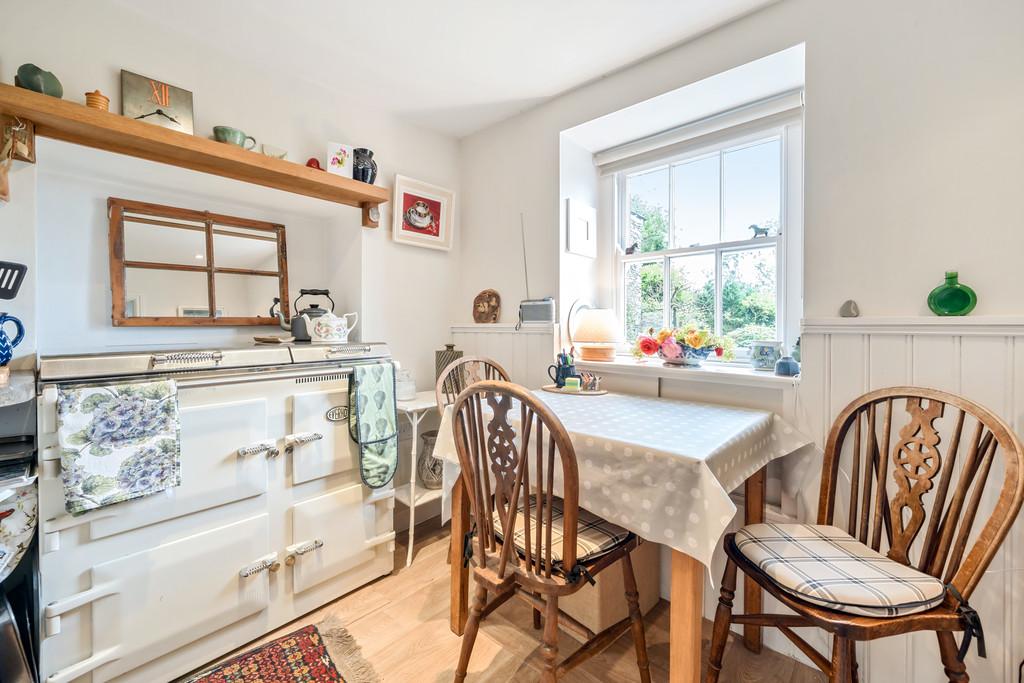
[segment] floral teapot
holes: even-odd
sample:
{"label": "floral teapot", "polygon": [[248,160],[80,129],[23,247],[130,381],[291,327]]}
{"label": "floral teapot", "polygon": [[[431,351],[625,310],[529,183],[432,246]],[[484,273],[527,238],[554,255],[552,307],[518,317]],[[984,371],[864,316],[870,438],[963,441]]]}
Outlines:
{"label": "floral teapot", "polygon": [[[329,311],[311,321],[308,328],[312,343],[347,343],[349,334],[358,322],[358,314],[354,312],[338,316]],[[348,319],[352,318],[351,324]]]}

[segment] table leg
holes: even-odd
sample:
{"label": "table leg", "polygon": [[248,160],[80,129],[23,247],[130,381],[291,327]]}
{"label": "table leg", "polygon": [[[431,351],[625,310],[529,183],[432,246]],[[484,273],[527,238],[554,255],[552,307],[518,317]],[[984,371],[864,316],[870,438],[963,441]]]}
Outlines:
{"label": "table leg", "polygon": [[410,566],[413,558],[414,544],[415,515],[416,503],[417,453],[418,427],[422,414],[418,413],[411,413],[407,414],[411,427],[410,470],[409,513],[408,546],[406,567]]}
{"label": "table leg", "polygon": [[[763,522],[765,517],[766,495],[766,467],[761,469],[747,480],[745,484],[745,525]],[[762,589],[752,578],[744,576],[744,613],[754,614],[763,612],[763,596]],[[744,635],[743,639],[745,647],[752,652],[760,654],[762,647],[762,627],[754,625],[745,625],[743,629]]]}
{"label": "table leg", "polygon": [[699,561],[673,549],[671,565],[670,641],[669,679],[671,683],[699,683],[701,669],[703,598],[705,568]]}
{"label": "table leg", "polygon": [[468,569],[464,567],[462,554],[465,534],[469,531],[469,497],[461,475],[452,490],[451,519],[451,585],[450,608],[450,630],[460,637],[463,633],[468,616]]}

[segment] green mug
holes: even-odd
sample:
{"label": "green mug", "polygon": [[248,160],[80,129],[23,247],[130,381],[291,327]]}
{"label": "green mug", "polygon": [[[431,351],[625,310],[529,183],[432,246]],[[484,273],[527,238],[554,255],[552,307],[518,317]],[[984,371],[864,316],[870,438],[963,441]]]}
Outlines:
{"label": "green mug", "polygon": [[[213,129],[215,139],[220,142],[231,144],[250,150],[256,148],[256,140],[239,129],[227,126],[215,126]],[[252,141],[252,146],[248,147],[245,146],[246,141]]]}

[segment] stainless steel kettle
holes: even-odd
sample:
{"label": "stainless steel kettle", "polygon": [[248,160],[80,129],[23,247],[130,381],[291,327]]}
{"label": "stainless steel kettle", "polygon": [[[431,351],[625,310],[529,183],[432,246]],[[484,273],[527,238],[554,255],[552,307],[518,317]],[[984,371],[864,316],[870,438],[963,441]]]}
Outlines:
{"label": "stainless steel kettle", "polygon": [[[328,309],[322,308],[317,304],[313,304],[293,315],[290,320],[286,320],[283,313],[279,310],[280,300],[276,296],[270,309],[270,316],[277,318],[282,329],[291,332],[296,342],[311,342],[312,321],[326,313]],[[328,289],[300,289],[300,293],[293,304],[293,310],[298,310],[298,301],[304,296],[325,296],[330,302],[330,312],[334,310],[335,304]]]}

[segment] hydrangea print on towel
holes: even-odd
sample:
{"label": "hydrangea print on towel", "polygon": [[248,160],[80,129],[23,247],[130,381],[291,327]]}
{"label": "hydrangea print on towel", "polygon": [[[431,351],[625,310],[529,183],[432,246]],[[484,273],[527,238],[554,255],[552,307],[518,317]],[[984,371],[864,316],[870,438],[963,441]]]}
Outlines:
{"label": "hydrangea print on towel", "polygon": [[180,485],[180,427],[176,385],[172,380],[153,382],[67,388],[60,389],[57,402],[58,434],[67,511],[76,514],[115,503],[146,496]]}

